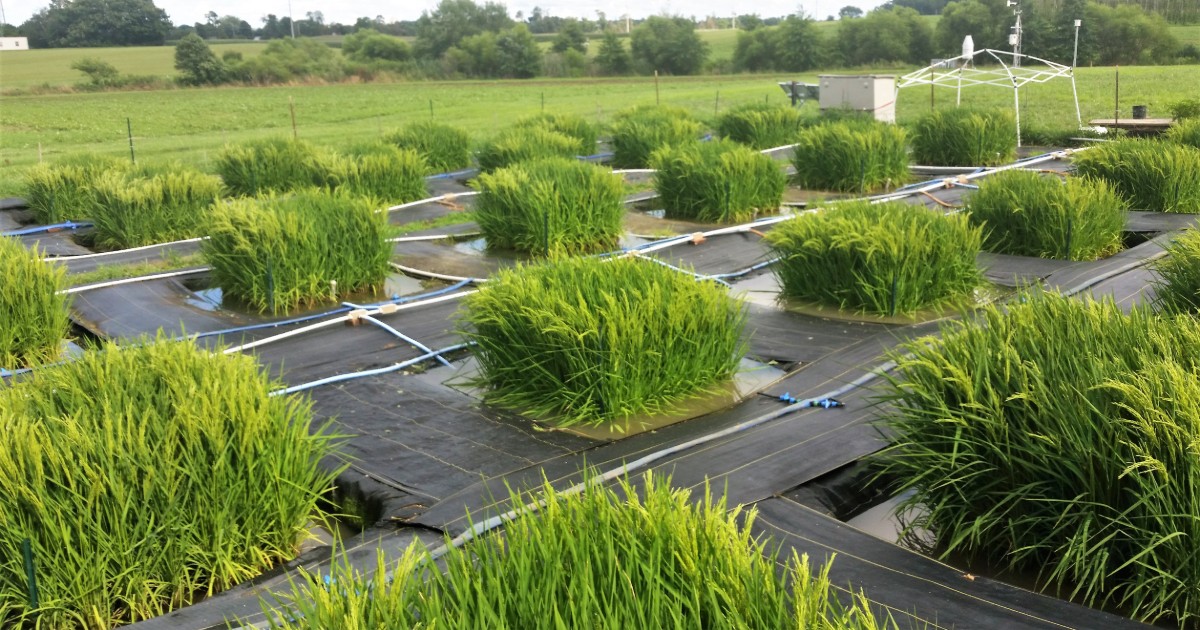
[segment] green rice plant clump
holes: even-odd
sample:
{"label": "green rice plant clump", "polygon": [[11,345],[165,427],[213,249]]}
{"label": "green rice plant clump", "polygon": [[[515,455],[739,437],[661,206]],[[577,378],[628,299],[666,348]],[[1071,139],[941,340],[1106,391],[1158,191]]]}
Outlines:
{"label": "green rice plant clump", "polygon": [[129,162],[105,156],[91,155],[79,155],[65,158],[53,164],[39,163],[26,171],[23,184],[23,195],[37,222],[41,224],[52,224],[91,217],[94,203],[93,185],[100,176],[111,171],[124,171],[130,168]]}
{"label": "green rice plant clump", "polygon": [[576,140],[578,144],[576,155],[587,156],[597,153],[598,126],[580,116],[569,114],[544,113],[520,119],[516,124],[516,128],[540,128],[559,133]]}
{"label": "green rice plant clump", "polygon": [[436,173],[444,173],[470,168],[472,158],[472,140],[470,134],[457,127],[433,121],[412,122],[401,129],[385,136],[384,141],[393,144],[402,149],[414,150],[424,158],[431,172]]}
{"label": "green rice plant clump", "polygon": [[183,169],[145,178],[134,178],[118,173],[109,173],[97,179],[94,185],[94,205],[91,217],[95,225],[96,245],[102,248],[119,249],[190,238],[201,235],[208,211],[220,196],[223,185],[219,177]]}
{"label": "green rice plant clump", "polygon": [[481,366],[477,384],[486,388],[485,400],[566,426],[577,424],[617,424],[633,415],[661,413],[688,396],[706,391],[735,373],[744,350],[741,334],[746,318],[744,306],[719,286],[650,262],[627,259],[574,258],[521,266],[498,273],[481,291],[466,298],[463,335],[475,342],[474,353]]}
{"label": "green rice plant clump", "polygon": [[424,159],[416,151],[398,148],[382,143],[359,148],[348,155],[338,155],[327,157],[325,167],[319,177],[319,182],[323,187],[357,196],[382,200],[385,204],[399,204],[421,199],[426,196],[425,177],[428,167]]}
{"label": "green rice plant clump", "polygon": [[1154,269],[1157,275],[1155,283],[1155,295],[1156,305],[1162,310],[1169,313],[1185,313],[1200,316],[1200,232],[1190,230],[1185,232],[1171,243],[1166,250],[1168,255],[1154,262]]}
{"label": "green rice plant clump", "polygon": [[1200,213],[1200,148],[1173,143],[1142,139],[1124,139],[1089,148],[1074,157],[1074,164],[1079,174],[1109,181],[1129,201],[1133,209],[1177,213]]}
{"label": "green rice plant clump", "polygon": [[1110,299],[1100,302],[1033,293],[1005,307],[987,306],[976,323],[946,325],[939,340],[928,338],[906,344],[892,354],[897,366],[882,397],[892,445],[881,455],[882,470],[910,493],[899,510],[921,507],[911,525],[934,531],[941,554],[958,554],[1023,573],[1036,573],[1043,588],[1076,597],[1087,604],[1118,609],[1144,622],[1169,621],[1174,627],[1193,627],[1200,616],[1200,553],[1200,328],[1200,323],[1189,317],[1162,317],[1143,307],[1126,314]]}
{"label": "green rice plant clump", "polygon": [[918,164],[945,166],[990,166],[1008,163],[1015,159],[1017,144],[1017,128],[1015,118],[1012,113],[1000,110],[980,110],[960,107],[933,111],[921,117],[913,126],[912,142],[913,158]]}
{"label": "green rice plant clump", "polygon": [[541,127],[534,126],[513,128],[503,131],[481,147],[476,157],[481,171],[488,172],[523,161],[551,157],[563,157],[574,158],[580,155],[578,139]]}
{"label": "green rice plant clump", "polygon": [[1186,120],[1179,121],[1166,132],[1166,139],[1170,141],[1200,149],[1200,118],[1194,118]]}
{"label": "green rice plant clump", "polygon": [[1007,254],[1069,260],[1093,260],[1114,254],[1122,248],[1122,236],[1128,212],[1126,201],[1104,180],[1071,177],[1064,181],[1029,171],[1009,170],[982,179],[979,189],[965,201],[971,222],[984,228],[984,248],[989,251]]}
{"label": "green rice plant clump", "polygon": [[340,295],[381,286],[389,272],[389,261],[392,247],[386,240],[388,233],[386,214],[376,211],[376,202],[340,193],[309,191],[282,197],[234,200],[214,207],[207,230],[210,238],[203,243],[202,251],[212,270],[213,277],[226,295],[260,311],[285,312],[299,305],[313,305],[336,299]]}
{"label": "green rice plant clump", "polygon": [[327,168],[328,156],[309,142],[278,137],[225,146],[216,158],[216,168],[230,194],[236,196],[252,196],[272,192],[284,192],[309,187],[319,183]]}
{"label": "green rice plant clump", "polygon": [[622,232],[624,185],[621,177],[602,167],[572,159],[557,157],[522,162],[479,176],[475,183],[482,193],[477,203],[475,217],[489,247],[549,255],[605,251],[615,247]]}
{"label": "green rice plant clump", "polygon": [[[321,469],[318,462],[330,453],[330,439],[323,427],[310,434],[311,404],[295,397],[269,396],[280,384],[270,380],[250,355],[228,356],[162,338],[132,346],[87,352],[61,365],[44,368],[0,391],[0,431],[6,438],[0,455],[0,626],[7,628],[106,628],[154,617],[230,587],[294,557],[319,498],[332,484],[332,473]],[[32,544],[39,607],[33,610],[21,553],[24,541]]]}
{"label": "green rice plant clump", "polygon": [[787,182],[779,163],[753,149],[725,140],[666,147],[654,153],[650,165],[655,169],[654,186],[659,193],[668,217],[711,223],[733,223],[747,221],[759,216],[775,215],[778,211]]}
{"label": "green rice plant clump", "polygon": [[786,105],[753,103],[732,109],[720,115],[717,121],[716,129],[719,136],[761,150],[782,146],[794,143],[803,125],[803,117],[798,109]]}
{"label": "green rice plant clump", "polygon": [[766,242],[779,261],[774,267],[785,297],[832,305],[843,309],[881,315],[912,314],[919,310],[969,297],[982,282],[982,274],[975,263],[982,241],[982,229],[972,226],[964,215],[946,216],[902,202],[874,204],[864,201],[847,202],[820,213],[803,214],[780,224],[767,233]]}
{"label": "green rice plant clump", "polygon": [[695,143],[699,138],[704,126],[683,109],[665,106],[640,106],[617,113],[611,126],[611,144],[613,151],[613,165],[619,168],[648,168],[653,153],[661,148]]}
{"label": "green rice plant clump", "polygon": [[796,182],[801,186],[809,189],[865,193],[869,191],[885,188],[890,189],[905,182],[909,176],[906,134],[901,127],[872,122],[832,122],[811,127],[801,131],[793,150],[792,163],[796,170]]}
{"label": "green rice plant clump", "polygon": [[848,605],[842,605],[829,580],[830,563],[815,568],[805,556],[782,558],[749,531],[756,512],[727,506],[724,498],[691,501],[687,490],[672,490],[667,481],[647,475],[643,484],[622,480],[616,490],[597,484],[578,496],[555,492],[547,483],[539,497],[543,504],[538,514],[523,515],[505,525],[504,536],[484,536],[461,548],[452,548],[435,564],[428,551],[414,543],[395,565],[387,566],[381,553],[372,577],[341,563],[329,575],[309,574],[288,598],[290,611],[268,615],[274,630],[293,630],[355,627],[368,628],[676,628],[854,630],[896,626],[875,619],[864,595],[856,594]]}
{"label": "green rice plant clump", "polygon": [[36,248],[28,249],[16,238],[0,237],[0,304],[0,368],[13,369],[47,361],[57,358],[69,326],[69,296],[61,292],[66,286],[66,267],[44,262]]}

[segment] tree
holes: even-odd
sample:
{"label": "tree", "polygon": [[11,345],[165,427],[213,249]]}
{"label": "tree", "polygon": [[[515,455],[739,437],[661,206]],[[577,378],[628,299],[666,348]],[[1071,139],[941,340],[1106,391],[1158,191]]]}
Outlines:
{"label": "tree", "polygon": [[537,76],[541,70],[542,54],[537,42],[527,26],[523,24],[518,24],[512,28],[500,34],[496,39],[497,57],[497,64],[499,76],[511,78],[531,78]]}
{"label": "tree", "polygon": [[631,58],[621,39],[616,33],[610,31],[605,33],[596,56],[596,62],[602,73],[611,76],[629,74],[631,67]]}
{"label": "tree", "polygon": [[863,17],[863,10],[855,6],[846,5],[840,9],[838,15],[839,19],[850,19]]}
{"label": "tree", "polygon": [[1054,16],[1048,29],[1046,45],[1042,48],[1049,58],[1064,63],[1070,63],[1073,58],[1075,42],[1075,20],[1083,20],[1079,32],[1079,47],[1078,58],[1080,64],[1092,64],[1098,57],[1097,24],[1087,18],[1088,0],[1063,0],[1062,4]]}
{"label": "tree", "polygon": [[206,42],[194,33],[183,37],[176,46],[174,54],[175,68],[181,72],[180,82],[193,85],[216,84],[226,81],[227,73],[224,63],[218,59]]}
{"label": "tree", "polygon": [[849,66],[861,66],[879,62],[904,62],[914,64],[927,64],[932,54],[930,43],[931,32],[927,24],[915,10],[905,7],[895,7],[889,10],[882,8],[874,10],[861,19],[845,21],[840,25],[837,36],[837,47],[845,64]]}
{"label": "tree", "polygon": [[151,0],[57,0],[33,16],[20,27],[29,38],[33,47],[84,47],[162,45],[173,27],[165,12],[155,6]]}
{"label": "tree", "polygon": [[734,53],[732,60],[735,71],[744,72],[760,72],[774,69],[776,61],[775,46],[776,39],[772,30],[760,28],[755,30],[739,32]]}
{"label": "tree", "polygon": [[772,30],[775,41],[776,60],[776,69],[791,72],[809,70],[819,65],[822,60],[822,41],[813,21],[807,18],[791,15]]}
{"label": "tree", "polygon": [[652,16],[634,29],[631,35],[631,56],[647,71],[657,71],[669,74],[679,75],[694,74],[701,69],[709,54],[709,46],[696,35],[693,21],[680,17],[669,18],[658,16]]}
{"label": "tree", "polygon": [[86,57],[72,62],[71,69],[82,72],[88,76],[90,85],[96,87],[104,87],[116,84],[119,79],[119,72],[116,67],[105,61],[90,57]]}
{"label": "tree", "polygon": [[737,27],[744,31],[753,31],[765,25],[764,22],[757,14],[747,14],[745,15],[738,15],[735,19]]}
{"label": "tree", "polygon": [[342,51],[345,56],[356,61],[366,62],[375,61],[403,62],[408,60],[411,56],[411,49],[405,41],[399,38],[383,34],[373,29],[363,29],[343,38]]}
{"label": "tree", "polygon": [[511,27],[513,23],[508,16],[504,5],[490,2],[481,7],[470,0],[441,0],[433,12],[423,12],[416,25],[416,51],[418,55],[436,59],[465,38],[485,32],[497,32]]}
{"label": "tree", "polygon": [[936,27],[935,36],[937,47],[936,52],[951,57],[958,56],[961,52],[961,46],[965,36],[970,35],[973,39],[975,50],[990,49],[1008,49],[1008,39],[1009,29],[1014,20],[1011,10],[1007,7],[1004,0],[963,0],[949,3],[944,9]]}
{"label": "tree", "polygon": [[587,40],[580,22],[574,19],[570,19],[565,21],[562,27],[554,39],[552,46],[553,52],[563,53],[569,50],[575,50],[582,53],[586,52]]}

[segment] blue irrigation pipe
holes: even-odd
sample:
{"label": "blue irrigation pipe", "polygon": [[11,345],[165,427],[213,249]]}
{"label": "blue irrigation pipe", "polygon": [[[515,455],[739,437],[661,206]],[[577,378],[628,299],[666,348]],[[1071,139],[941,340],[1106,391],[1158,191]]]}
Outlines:
{"label": "blue irrigation pipe", "polygon": [[729,283],[715,276],[710,276],[694,272],[671,264],[657,258],[651,257],[637,256],[636,259],[654,263],[685,274],[693,276],[696,280],[712,280],[726,287],[730,287]]}
{"label": "blue irrigation pipe", "polygon": [[450,346],[386,367],[333,376],[271,392],[271,396],[291,394],[324,385],[393,372],[409,367],[444,354],[457,351],[471,346],[474,342],[467,342]]}
{"label": "blue irrigation pipe", "polygon": [[443,173],[427,176],[424,179],[428,181],[432,180],[449,179],[466,176],[476,173],[479,170],[475,168],[469,168],[458,171]]}
{"label": "blue irrigation pipe", "polygon": [[73,222],[69,221],[63,223],[51,225],[47,225],[0,232],[0,236],[20,236],[58,231],[73,230],[81,228],[92,227],[94,223],[88,222]]}
{"label": "blue irrigation pipe", "polygon": [[756,264],[738,271],[713,275],[707,277],[717,280],[721,280],[738,278],[753,272],[767,267],[781,260],[782,259],[777,257]]}
{"label": "blue irrigation pipe", "polygon": [[[364,316],[361,318],[379,327],[420,350],[426,353],[434,353],[434,351],[425,345],[415,339],[408,336],[388,324],[370,316]],[[443,357],[435,354],[434,358],[447,367],[452,367],[450,363]]]}

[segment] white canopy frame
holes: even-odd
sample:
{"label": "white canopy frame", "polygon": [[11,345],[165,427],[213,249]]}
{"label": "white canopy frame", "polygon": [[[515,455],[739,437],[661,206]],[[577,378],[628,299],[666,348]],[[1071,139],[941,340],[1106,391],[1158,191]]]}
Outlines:
{"label": "white canopy frame", "polygon": [[[1078,123],[1082,129],[1082,121],[1073,67],[1031,56],[1013,52],[990,49],[982,49],[940,62],[902,76],[897,83],[897,98],[900,89],[920,85],[951,87],[956,88],[956,105],[961,104],[961,91],[964,86],[987,85],[1013,89],[1014,107],[1017,126],[1017,145],[1021,147],[1020,102],[1019,89],[1029,83],[1045,83],[1053,79],[1061,78],[1070,79]],[[986,62],[989,55],[1000,67],[978,67],[974,62],[976,58],[982,56]],[[1027,65],[1026,60],[1037,62],[1042,65]]]}

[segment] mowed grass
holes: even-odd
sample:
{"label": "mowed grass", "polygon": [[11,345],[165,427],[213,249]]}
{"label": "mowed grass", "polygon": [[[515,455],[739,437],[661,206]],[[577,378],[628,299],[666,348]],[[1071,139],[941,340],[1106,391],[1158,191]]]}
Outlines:
{"label": "mowed grass", "polygon": [[[73,62],[86,57],[98,58],[111,64],[122,74],[159,76],[175,76],[173,45],[152,47],[64,48],[56,49],[37,49],[25,51],[7,51],[0,53],[0,89],[28,88],[46,85],[53,86],[70,85],[86,81],[85,74],[70,68]],[[257,55],[266,48],[266,42],[244,42],[240,43],[211,43],[211,48],[218,57],[229,51],[239,52],[247,58]]]}
{"label": "mowed grass", "polygon": [[[131,118],[138,160],[175,159],[209,170],[218,149],[224,144],[292,133],[288,100],[294,101],[299,138],[340,148],[368,141],[410,122],[433,119],[458,125],[480,140],[521,117],[541,113],[544,94],[545,111],[580,115],[601,122],[610,120],[613,113],[631,106],[657,102],[654,77],[607,79],[346,84],[247,88],[237,87],[18,96],[4,97],[0,128],[0,195],[18,195],[21,172],[38,161],[39,149],[45,159],[86,151],[122,157],[129,155],[125,118]],[[816,73],[804,74],[668,77],[660,78],[657,101],[686,109],[707,122],[719,111],[750,102],[786,102],[777,80],[816,81]],[[1124,112],[1134,103],[1149,105],[1152,114],[1187,96],[1200,66],[1121,68],[1121,91]],[[1076,121],[1069,84],[1062,81],[1022,89],[1022,121],[1025,126],[1073,130]],[[1084,120],[1112,115],[1113,68],[1080,68],[1077,75]],[[911,122],[929,109],[929,89],[921,87],[902,92],[898,108],[900,123]],[[964,92],[963,102],[974,106],[1011,108],[1011,89],[979,88]],[[953,90],[938,90],[937,107],[953,107]]]}

